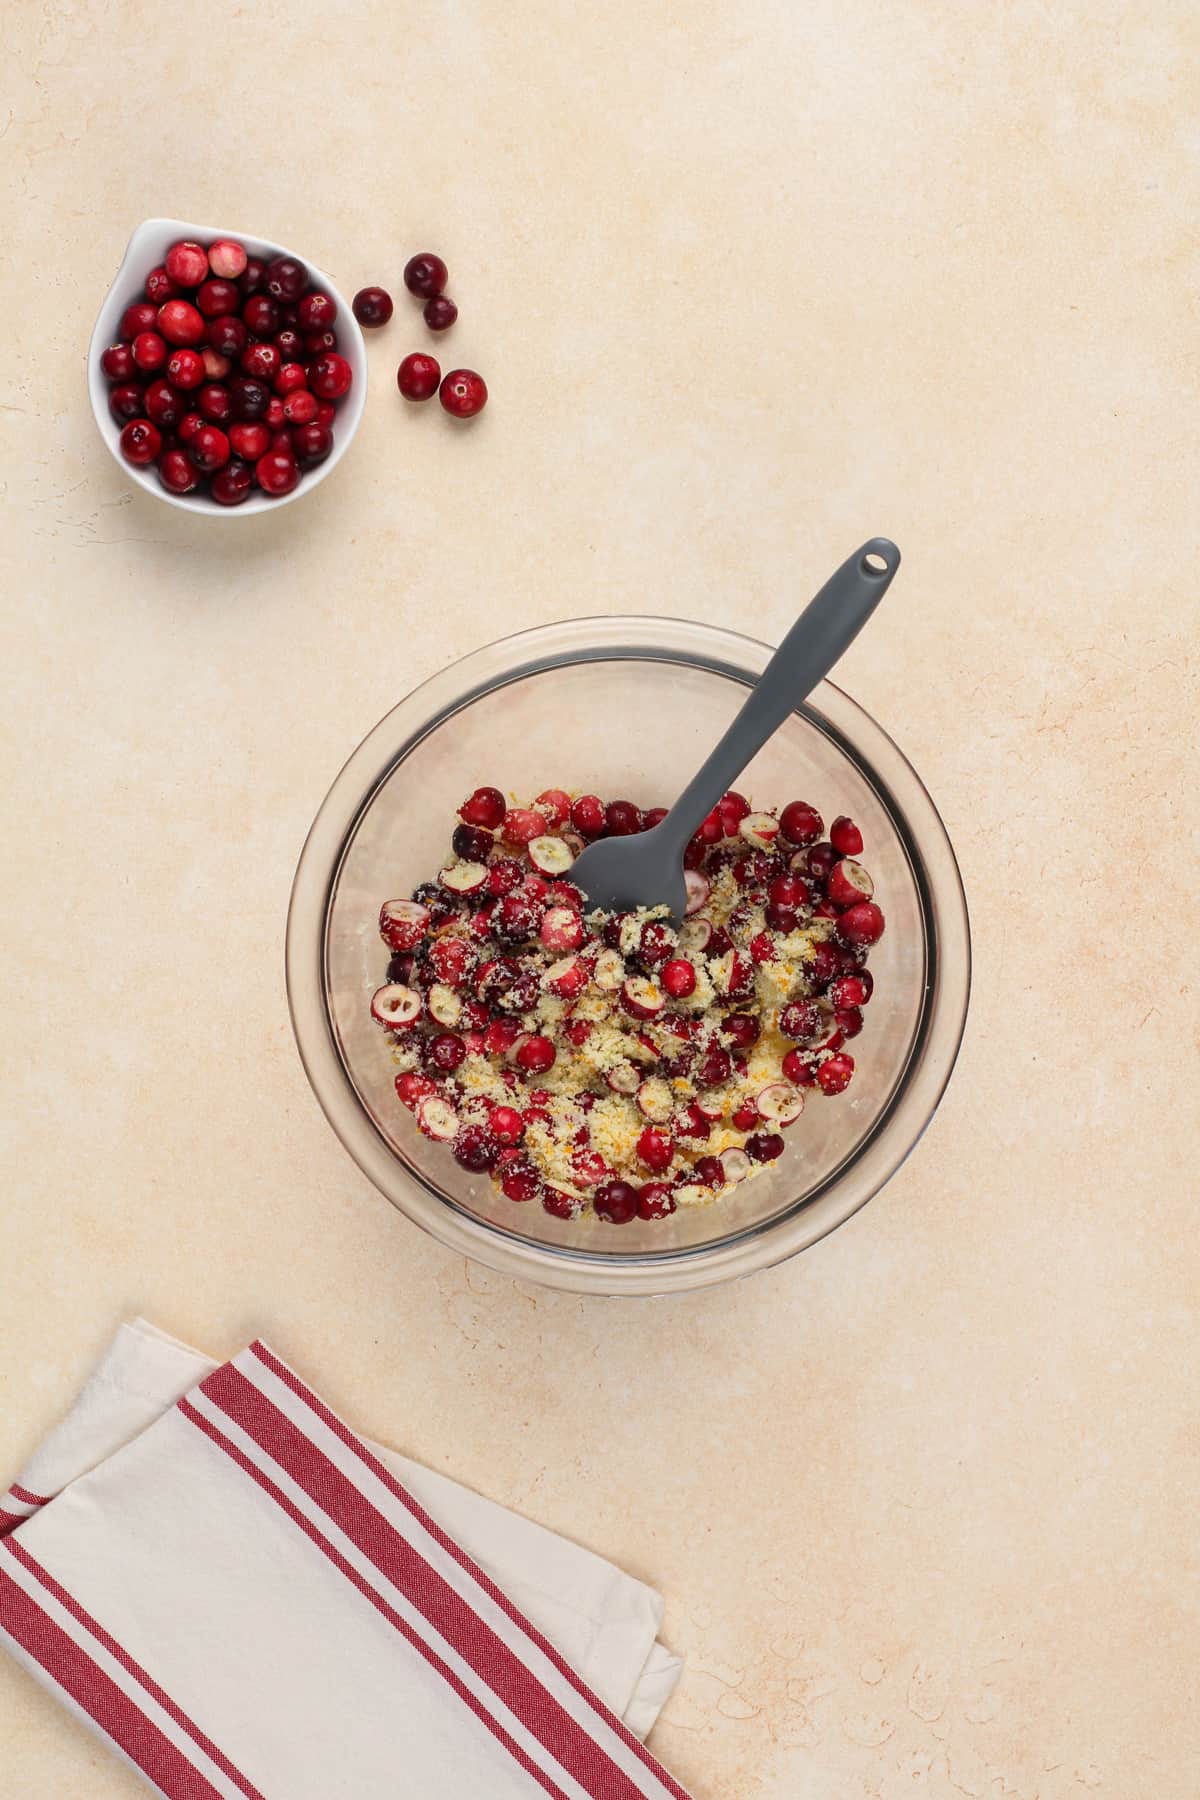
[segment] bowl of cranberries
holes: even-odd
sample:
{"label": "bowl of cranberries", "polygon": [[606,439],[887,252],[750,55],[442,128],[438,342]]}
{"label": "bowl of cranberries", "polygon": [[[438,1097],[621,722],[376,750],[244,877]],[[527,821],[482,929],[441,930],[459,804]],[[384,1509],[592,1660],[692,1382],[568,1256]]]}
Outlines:
{"label": "bowl of cranberries", "polygon": [[824,1237],[876,1194],[918,1142],[948,1082],[964,1027],[970,984],[970,930],[955,857],[934,803],[900,750],[850,697],[826,682],[785,722],[698,831],[687,852],[687,916],[595,914],[571,884],[571,863],[588,841],[651,828],[732,719],[771,654],[769,646],[721,629],[670,619],[609,617],[545,627],[480,649],[413,692],[363,739],[318,812],[296,874],[287,932],[288,995],[303,1065],[336,1134],[371,1180],[403,1212],[451,1248],[505,1272],[583,1293],[666,1294],[727,1280],[776,1263]]}
{"label": "bowl of cranberries", "polygon": [[145,490],[177,506],[216,515],[260,513],[311,492],[345,454],[361,417],[366,391],[366,359],[362,332],[349,304],[326,273],[284,246],[251,235],[168,219],[149,219],[136,229],[95,324],[88,359],[89,393],[100,434],[125,473]]}

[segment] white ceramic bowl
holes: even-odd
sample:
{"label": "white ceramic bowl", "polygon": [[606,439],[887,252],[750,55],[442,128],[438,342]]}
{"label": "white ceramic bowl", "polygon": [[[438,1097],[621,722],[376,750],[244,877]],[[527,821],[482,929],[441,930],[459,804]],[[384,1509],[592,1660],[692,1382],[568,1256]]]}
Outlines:
{"label": "white ceramic bowl", "polygon": [[[97,317],[88,352],[88,388],[94,415],[100,434],[125,476],[160,501],[209,518],[228,518],[274,511],[313,492],[340,462],[353,439],[364,408],[367,383],[367,357],[362,333],[349,302],[329,276],[302,253],[284,245],[233,229],[164,218],[148,218],[132,234],[123,259]],[[289,495],[272,499],[255,488],[239,506],[221,506],[204,495],[174,495],[162,487],[155,470],[133,466],[120,454],[120,427],[107,404],[110,384],[100,366],[100,356],[107,347],[118,340],[120,320],[127,306],[140,297],[146,274],[162,263],[169,246],[182,239],[208,244],[225,237],[242,243],[249,254],[268,260],[279,255],[290,255],[305,263],[315,285],[332,296],[338,307],[339,352],[349,363],[354,377],[348,394],[339,405],[333,426],[334,446],[326,460],[307,471]]]}

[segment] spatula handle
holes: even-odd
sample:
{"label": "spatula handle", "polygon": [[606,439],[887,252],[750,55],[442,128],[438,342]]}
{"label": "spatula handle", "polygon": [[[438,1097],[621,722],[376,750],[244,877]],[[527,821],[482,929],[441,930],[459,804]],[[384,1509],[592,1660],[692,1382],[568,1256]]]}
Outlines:
{"label": "spatula handle", "polygon": [[841,565],[803,611],[774,654],[734,721],[671,809],[660,829],[681,852],[699,825],[766,741],[837,663],[883,598],[900,564],[900,551],[892,541],[878,536],[864,543]]}

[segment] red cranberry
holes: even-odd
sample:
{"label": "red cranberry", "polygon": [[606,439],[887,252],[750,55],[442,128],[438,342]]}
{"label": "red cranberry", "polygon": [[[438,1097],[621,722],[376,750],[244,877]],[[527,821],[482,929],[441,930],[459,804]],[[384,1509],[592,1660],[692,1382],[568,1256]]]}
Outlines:
{"label": "red cranberry", "polygon": [[237,456],[255,463],[269,448],[270,434],[265,425],[254,423],[240,423],[230,426],[229,437],[231,447]]}
{"label": "red cranberry", "polygon": [[694,1165],[691,1172],[694,1179],[704,1185],[711,1187],[722,1187],[725,1182],[724,1169],[718,1157],[707,1155],[698,1159]]}
{"label": "red cranberry", "polygon": [[741,1049],[748,1049],[759,1039],[760,1027],[758,1022],[751,1014],[734,1012],[724,1019],[721,1030],[730,1038],[734,1045]]}
{"label": "red cranberry", "polygon": [[638,1213],[638,1191],[628,1182],[617,1179],[606,1183],[598,1189],[593,1201],[593,1208],[597,1216],[613,1224],[629,1223]]}
{"label": "red cranberry", "polygon": [[244,349],[248,340],[247,327],[239,317],[229,314],[212,321],[209,327],[209,345],[217,353],[232,360],[237,359]]}
{"label": "red cranberry", "polygon": [[299,367],[302,375],[307,379],[304,364],[306,360],[306,348],[303,337],[293,328],[284,328],[276,336],[274,341],[279,351],[284,367],[294,363]]}
{"label": "red cranberry", "polygon": [[143,410],[143,390],[138,384],[126,383],[111,388],[108,398],[110,411],[115,419],[119,422],[138,417]]}
{"label": "red cranberry", "polygon": [[573,802],[570,815],[572,825],[584,838],[596,838],[604,833],[606,822],[606,809],[596,795],[585,795],[578,798]]}
{"label": "red cranberry", "polygon": [[317,397],[306,389],[299,389],[289,393],[283,401],[283,420],[289,425],[301,426],[316,423],[319,404]]}
{"label": "red cranberry", "polygon": [[439,392],[442,407],[453,416],[462,419],[473,417],[485,407],[488,395],[486,384],[478,374],[469,370],[457,369],[449,372],[442,381]]}
{"label": "red cranberry", "polygon": [[717,808],[725,837],[736,837],[742,819],[748,816],[751,809],[747,800],[739,793],[730,790],[720,801]]}
{"label": "red cranberry", "polygon": [[545,1072],[552,1066],[556,1058],[555,1046],[549,1038],[539,1035],[533,1035],[526,1039],[517,1050],[515,1059],[519,1067],[527,1073],[536,1074]]}
{"label": "red cranberry", "polygon": [[746,1131],[753,1129],[759,1118],[756,1107],[751,1102],[744,1102],[733,1112],[731,1122],[736,1129]]}
{"label": "red cranberry", "polygon": [[476,1173],[486,1172],[494,1166],[499,1153],[499,1146],[487,1127],[482,1124],[477,1123],[464,1125],[455,1137],[452,1146],[453,1155],[462,1167]]}
{"label": "red cranberry", "polygon": [[273,383],[282,365],[279,350],[273,343],[262,341],[252,341],[246,347],[239,360],[239,365],[244,374],[267,383]]}
{"label": "red cranberry", "polygon": [[198,309],[205,318],[212,319],[235,313],[241,304],[241,295],[235,283],[227,280],[211,279],[204,282],[198,289],[195,302]]}
{"label": "red cranberry", "polygon": [[180,299],[172,299],[164,303],[158,313],[158,331],[172,345],[194,346],[203,342],[206,334],[205,322],[198,310],[188,302]]}
{"label": "red cranberry", "polygon": [[814,1087],[816,1080],[815,1066],[809,1054],[794,1048],[782,1058],[782,1071],[785,1077],[798,1087]]}
{"label": "red cranberry", "polygon": [[808,887],[802,877],[794,873],[774,877],[768,885],[768,900],[772,905],[794,911],[807,903],[809,898]]}
{"label": "red cranberry", "polygon": [[240,276],[236,278],[239,289],[244,296],[256,296],[262,291],[265,281],[266,264],[264,260],[253,255],[248,255],[245,267]]}
{"label": "red cranberry", "polygon": [[211,383],[201,388],[197,397],[197,408],[209,422],[223,425],[234,417],[232,396],[228,388],[219,384]]}
{"label": "red cranberry", "polygon": [[310,372],[310,388],[320,399],[335,400],[343,396],[350,388],[353,376],[351,367],[345,358],[335,353],[317,358]]}
{"label": "red cranberry", "polygon": [[430,399],[437,390],[441,379],[440,366],[433,357],[420,353],[412,353],[403,359],[398,369],[397,380],[399,390],[403,397],[411,401],[424,401]]}
{"label": "red cranberry", "polygon": [[643,828],[648,831],[660,823],[667,817],[668,809],[664,807],[656,807],[643,812]]}
{"label": "red cranberry", "polygon": [[218,239],[210,246],[208,252],[208,263],[214,275],[224,279],[235,280],[248,268],[248,257],[244,246],[236,240]]}
{"label": "red cranberry", "polygon": [[844,858],[833,866],[828,880],[827,897],[836,908],[845,909],[861,901],[872,899],[874,888],[873,879],[863,865],[851,858]]}
{"label": "red cranberry", "polygon": [[660,980],[665,991],[671,998],[685,998],[694,992],[696,985],[696,973],[692,964],[685,959],[672,959],[666,963],[662,970]]}
{"label": "red cranberry", "polygon": [[830,841],[839,856],[853,858],[858,856],[863,852],[864,842],[861,831],[851,819],[845,816],[840,816],[833,821],[830,830]]}
{"label": "red cranberry", "polygon": [[873,992],[873,977],[866,969],[858,972],[842,975],[831,984],[829,997],[836,1008],[860,1008],[868,1003]]}
{"label": "red cranberry", "polygon": [[836,946],[830,943],[822,941],[814,944],[805,962],[805,972],[810,983],[816,990],[823,990],[841,971],[841,965]]}
{"label": "red cranberry", "polygon": [[729,1052],[720,1046],[713,1046],[706,1053],[699,1064],[696,1073],[697,1083],[703,1087],[713,1087],[721,1085],[729,1079],[732,1071],[732,1062]]}
{"label": "red cranberry", "polygon": [[623,800],[609,802],[605,810],[606,836],[633,835],[642,830],[642,818],[640,810],[634,803]]}
{"label": "red cranberry", "polygon": [[264,417],[264,421],[272,431],[278,432],[284,425],[283,401],[279,396],[271,395]]}
{"label": "red cranberry", "polygon": [[529,1158],[520,1156],[504,1165],[500,1179],[502,1191],[511,1202],[527,1202],[537,1198],[542,1188],[542,1182]]}
{"label": "red cranberry", "polygon": [[248,377],[235,377],[228,383],[233,418],[244,421],[263,419],[267,411],[271,397],[269,391],[262,382]]}
{"label": "red cranberry", "polygon": [[150,383],[145,391],[144,398],[145,411],[150,419],[163,430],[172,430],[179,424],[185,410],[185,406],[180,396],[166,380],[159,379]]}
{"label": "red cranberry", "polygon": [[637,1196],[637,1212],[639,1217],[645,1220],[654,1220],[666,1217],[675,1212],[677,1203],[669,1184],[661,1182],[653,1182],[643,1185]]}
{"label": "red cranberry", "polygon": [[281,362],[273,381],[275,392],[282,397],[298,389],[305,388],[307,384],[306,370],[301,362],[282,360],[282,353],[280,350]]}
{"label": "red cranberry", "polygon": [[200,479],[199,473],[186,452],[180,449],[169,449],[164,452],[159,463],[159,477],[163,486],[173,493],[182,495],[192,492],[198,487]]}
{"label": "red cranberry", "polygon": [[524,1135],[525,1124],[520,1112],[511,1106],[500,1105],[493,1108],[489,1116],[489,1126],[492,1134],[501,1145],[513,1145],[519,1142]]}
{"label": "red cranberry", "polygon": [[303,340],[306,354],[310,359],[328,354],[337,350],[338,343],[337,334],[332,331],[327,330],[309,332],[303,335]]}
{"label": "red cranberry", "polygon": [[502,823],[506,812],[506,803],[500,790],[493,787],[478,787],[459,808],[459,817],[466,823],[482,826],[488,829],[495,829]]}
{"label": "red cranberry", "polygon": [[158,307],[178,294],[178,288],[164,267],[160,266],[152,270],[146,278],[145,289],[148,301],[152,302]]}
{"label": "red cranberry", "polygon": [[576,1218],[581,1210],[581,1202],[572,1195],[562,1190],[547,1186],[542,1193],[542,1207],[549,1215],[568,1220]]}
{"label": "red cranberry", "polygon": [[642,1162],[653,1171],[662,1172],[668,1167],[673,1157],[675,1148],[673,1139],[669,1133],[649,1127],[641,1133],[637,1141],[637,1153]]}
{"label": "red cranberry", "polygon": [[786,1037],[797,1042],[804,1042],[816,1036],[821,1024],[820,1012],[810,1000],[792,1001],[782,1009],[779,1018],[779,1031]]}
{"label": "red cranberry", "polygon": [[280,308],[268,295],[254,295],[244,305],[242,317],[246,331],[256,338],[273,339],[281,327]]}
{"label": "red cranberry", "polygon": [[838,1007],[835,1012],[835,1021],[843,1039],[850,1039],[860,1034],[863,1027],[863,1015],[857,1007]]}
{"label": "red cranberry", "polygon": [[174,387],[189,390],[200,386],[205,378],[204,358],[195,350],[190,348],[180,348],[173,351],[167,360],[165,372],[166,378]]}
{"label": "red cranberry", "polygon": [[432,297],[427,301],[423,309],[424,321],[430,330],[438,332],[444,331],[454,324],[458,316],[458,306],[446,295],[440,294]]}
{"label": "red cranberry", "polygon": [[188,240],[174,244],[167,252],[164,261],[166,271],[171,280],[181,288],[194,287],[205,281],[210,269],[208,254],[199,244]]}
{"label": "red cranberry", "polygon": [[211,498],[218,503],[229,506],[240,504],[248,498],[254,486],[253,470],[248,463],[237,459],[231,459],[213,478],[210,489]]}
{"label": "red cranberry", "polygon": [[223,381],[230,371],[231,359],[214,351],[210,345],[206,345],[201,352],[202,361],[205,375],[208,380],[214,382]]}
{"label": "red cranberry", "polygon": [[415,296],[426,299],[442,294],[448,278],[448,271],[442,259],[433,253],[419,253],[410,259],[405,266],[403,277],[406,288]]}
{"label": "red cranberry", "polygon": [[230,441],[225,432],[213,424],[204,424],[190,442],[189,451],[193,462],[200,471],[208,473],[223,467],[230,457]]}
{"label": "red cranberry", "polygon": [[425,1046],[426,1061],[434,1068],[445,1074],[450,1074],[459,1068],[465,1058],[466,1049],[461,1037],[452,1032],[441,1032],[428,1039]]}
{"label": "red cranberry", "polygon": [[746,1140],[745,1151],[752,1161],[763,1162],[775,1160],[784,1153],[785,1145],[783,1137],[777,1133],[758,1132]]}
{"label": "red cranberry", "polygon": [[128,382],[133,375],[136,367],[130,343],[120,342],[105,349],[100,358],[101,369],[110,380],[118,382]]}
{"label": "red cranberry", "polygon": [[[458,824],[452,833],[451,846],[453,853],[462,860],[473,862],[486,862],[494,844],[490,830],[464,822]],[[512,864],[515,871],[518,865]]]}
{"label": "red cranberry", "polygon": [[855,1069],[854,1059],[848,1053],[837,1053],[821,1063],[816,1072],[816,1079],[825,1094],[832,1095],[842,1092],[850,1083]]}
{"label": "red cranberry", "polygon": [[168,351],[166,340],[156,331],[147,330],[139,333],[134,339],[131,348],[132,358],[138,369],[145,373],[152,373],[163,367],[167,359]]}
{"label": "red cranberry", "polygon": [[871,901],[863,901],[852,906],[840,915],[837,925],[838,937],[848,945],[874,945],[882,936],[885,929],[885,917],[879,906]]}
{"label": "red cranberry", "polygon": [[393,302],[386,290],[378,286],[367,286],[357,292],[352,303],[352,309],[357,320],[365,328],[380,328],[389,321],[393,312]]}
{"label": "red cranberry", "polygon": [[147,302],[139,302],[131,305],[125,310],[120,323],[119,334],[122,339],[130,341],[142,332],[153,330],[157,323],[157,306]]}
{"label": "red cranberry", "polygon": [[177,434],[181,443],[188,445],[205,424],[204,416],[194,411],[184,415],[177,428]]}
{"label": "red cranberry", "polygon": [[333,447],[333,434],[327,426],[314,421],[293,428],[290,435],[293,452],[302,469],[313,467],[327,458]]}
{"label": "red cranberry", "polygon": [[809,804],[795,800],[786,806],[780,815],[780,831],[787,841],[798,847],[806,846],[820,838],[823,828],[823,822],[819,813]]}
{"label": "red cranberry", "polygon": [[309,275],[306,266],[296,258],[280,255],[270,260],[266,266],[265,283],[267,293],[276,300],[288,303],[298,301],[309,285]]}
{"label": "red cranberry", "polygon": [[806,864],[809,873],[815,882],[824,885],[837,858],[836,853],[830,843],[823,841],[812,845],[807,851]]}
{"label": "red cranberry", "polygon": [[272,449],[259,459],[255,467],[256,478],[263,491],[273,497],[280,497],[289,493],[296,487],[300,477],[300,471],[293,457],[284,451]]}
{"label": "red cranberry", "polygon": [[324,331],[330,329],[336,321],[338,310],[336,302],[328,293],[314,290],[299,300],[297,310],[299,328],[303,331]]}
{"label": "red cranberry", "polygon": [[161,434],[153,422],[144,418],[135,418],[125,425],[120,434],[120,449],[127,461],[136,466],[144,466],[153,462],[159,455],[162,443]]}

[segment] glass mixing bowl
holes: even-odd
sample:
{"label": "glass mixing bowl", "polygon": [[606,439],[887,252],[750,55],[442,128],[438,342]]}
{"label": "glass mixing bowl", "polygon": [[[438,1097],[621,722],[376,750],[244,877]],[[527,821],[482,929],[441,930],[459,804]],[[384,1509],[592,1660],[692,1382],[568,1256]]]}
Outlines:
{"label": "glass mixing bowl", "polygon": [[698,1288],[770,1266],[817,1241],[866,1203],[898,1168],[927,1126],[949,1079],[964,1028],[970,984],[970,928],[957,863],[940,817],[917,775],[887,735],[843,691],[824,682],[759,753],[737,784],[759,807],[803,797],[829,819],[843,812],[857,821],[889,928],[869,959],[876,985],[855,1050],[856,1074],[848,1091],[831,1100],[816,1094],[788,1133],[784,1157],[710,1207],[681,1209],[668,1219],[616,1227],[589,1216],[572,1223],[506,1200],[487,1179],[461,1170],[445,1144],[425,1139],[396,1095],[387,1039],[369,1015],[369,997],[384,978],[387,953],[377,933],[381,901],[406,894],[444,864],[457,807],[476,785],[489,784],[525,799],[549,786],[669,806],[736,712],[772,653],[765,643],[704,625],[659,617],[587,618],[529,631],[483,647],[417,688],[367,735],[337,777],[313,824],[296,873],[287,930],[287,980],[294,1028],[306,1072],[332,1127],[362,1170],[398,1209],[449,1247],[507,1274],[574,1291],[608,1295],[663,1294]]}

